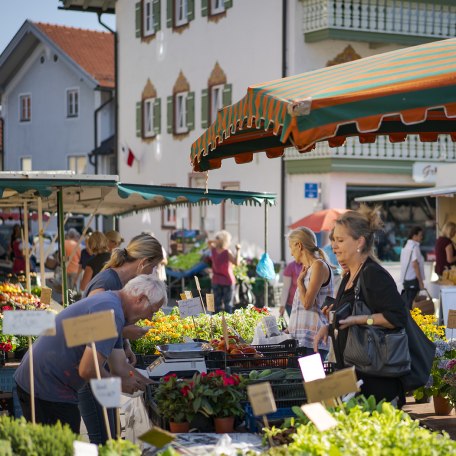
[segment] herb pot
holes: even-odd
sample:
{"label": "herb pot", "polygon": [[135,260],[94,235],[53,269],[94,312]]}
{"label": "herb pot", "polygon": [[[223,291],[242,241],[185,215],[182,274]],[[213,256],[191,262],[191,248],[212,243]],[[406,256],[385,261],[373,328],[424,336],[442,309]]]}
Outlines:
{"label": "herb pot", "polygon": [[189,422],[186,422],[180,423],[169,421],[170,431],[173,433],[185,433],[189,431],[190,427],[190,426]]}
{"label": "herb pot", "polygon": [[446,416],[451,415],[453,407],[448,399],[444,397],[438,396],[433,396],[433,399],[435,414],[439,416]]}
{"label": "herb pot", "polygon": [[222,434],[226,433],[230,433],[234,432],[234,417],[225,417],[221,418],[217,416],[214,420],[215,429],[216,433]]}

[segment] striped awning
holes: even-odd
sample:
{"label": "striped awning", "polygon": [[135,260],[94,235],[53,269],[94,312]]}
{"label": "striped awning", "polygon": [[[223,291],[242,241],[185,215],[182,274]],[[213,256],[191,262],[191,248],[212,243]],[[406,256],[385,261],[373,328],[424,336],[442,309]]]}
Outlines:
{"label": "striped awning", "polygon": [[223,159],[234,157],[236,163],[247,163],[253,159],[253,153],[265,151],[269,158],[282,156],[285,147],[295,147],[301,152],[311,151],[317,142],[327,140],[330,147],[342,146],[348,136],[358,136],[361,143],[374,143],[377,135],[388,135],[392,143],[404,141],[408,134],[418,134],[423,142],[435,142],[439,134],[448,134],[456,141],[456,39],[449,39],[381,54],[347,63],[249,87],[246,96],[238,102],[219,111],[215,122],[192,144],[191,157],[192,167],[197,171],[219,168]]}

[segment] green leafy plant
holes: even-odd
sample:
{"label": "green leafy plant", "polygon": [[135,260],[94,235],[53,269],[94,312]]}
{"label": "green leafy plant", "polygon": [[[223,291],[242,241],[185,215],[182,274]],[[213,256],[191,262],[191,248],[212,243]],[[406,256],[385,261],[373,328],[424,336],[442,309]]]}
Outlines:
{"label": "green leafy plant", "polygon": [[142,452],[140,448],[132,442],[127,440],[118,439],[116,440],[111,440],[107,441],[105,445],[99,446],[98,455],[101,456],[141,456]]}
{"label": "green leafy plant", "polygon": [[170,374],[161,379],[158,387],[155,392],[154,397],[161,415],[169,420],[177,423],[190,422],[193,418],[195,413],[194,406],[195,397],[194,392],[194,385],[192,381],[180,379],[174,374]]}

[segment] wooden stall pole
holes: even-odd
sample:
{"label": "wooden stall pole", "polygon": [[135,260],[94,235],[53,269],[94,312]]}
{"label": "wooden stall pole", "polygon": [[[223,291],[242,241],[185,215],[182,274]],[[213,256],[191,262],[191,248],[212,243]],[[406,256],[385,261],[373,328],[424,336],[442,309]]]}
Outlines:
{"label": "wooden stall pole", "polygon": [[[265,201],[264,230],[264,245],[265,253],[267,253],[268,249],[268,205]],[[264,280],[264,306],[262,307],[268,307],[268,282],[266,278]]]}
{"label": "wooden stall pole", "polygon": [[62,304],[64,308],[68,306],[67,278],[66,265],[65,238],[64,225],[63,200],[63,189],[60,187],[57,193],[58,205],[58,225],[59,241],[60,259],[62,278]]}
{"label": "wooden stall pole", "polygon": [[30,263],[30,255],[29,240],[28,217],[28,206],[27,202],[24,202],[24,232],[23,247],[25,259],[26,286],[27,292],[31,293]]}
{"label": "wooden stall pole", "polygon": [[42,287],[46,286],[45,272],[45,268],[44,235],[43,225],[42,208],[42,198],[38,197],[37,201],[38,211],[38,220],[39,234],[40,264],[40,282]]}
{"label": "wooden stall pole", "polygon": [[29,353],[29,367],[30,389],[31,412],[32,423],[35,424],[35,406],[34,383],[34,376],[33,353],[33,347],[32,336],[28,335]]}

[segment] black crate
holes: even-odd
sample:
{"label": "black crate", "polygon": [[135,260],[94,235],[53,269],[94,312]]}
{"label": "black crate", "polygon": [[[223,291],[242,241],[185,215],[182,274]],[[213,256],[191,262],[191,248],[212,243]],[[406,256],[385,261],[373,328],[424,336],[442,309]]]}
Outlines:
{"label": "black crate", "polygon": [[256,345],[252,345],[256,350],[262,353],[265,353],[281,351],[289,351],[294,353],[298,347],[298,341],[295,339],[288,339],[278,344]]}
{"label": "black crate", "polygon": [[145,369],[154,361],[160,356],[158,355],[153,355],[135,354],[137,362],[136,363],[135,367],[139,369]]}

